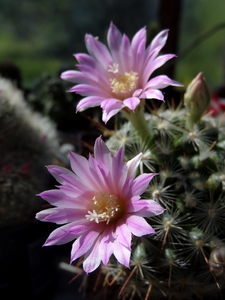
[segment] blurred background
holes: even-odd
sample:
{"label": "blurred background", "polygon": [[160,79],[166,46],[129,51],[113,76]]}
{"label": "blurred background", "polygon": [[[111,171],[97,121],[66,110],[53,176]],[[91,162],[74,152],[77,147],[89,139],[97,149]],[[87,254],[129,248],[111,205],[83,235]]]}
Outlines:
{"label": "blurred background", "polygon": [[[82,275],[70,285],[68,283],[81,269],[71,269],[68,264],[71,244],[58,247],[41,247],[49,234],[56,226],[51,224],[35,221],[35,213],[48,206],[35,195],[46,189],[53,188],[56,183],[45,169],[45,165],[56,164],[68,167],[67,150],[73,150],[84,155],[93,149],[85,147],[91,144],[100,133],[92,123],[75,112],[76,103],[80,100],[80,96],[65,92],[72,85],[61,80],[59,75],[64,70],[75,68],[74,53],[85,52],[84,35],[90,33],[105,42],[108,28],[111,21],[123,32],[131,38],[141,27],[146,26],[148,30],[148,43],[161,29],[170,28],[168,42],[163,49],[164,53],[176,53],[178,57],[159,70],[160,74],[166,74],[187,86],[199,72],[203,72],[211,91],[225,90],[225,0],[74,0],[41,0],[37,1],[25,0],[0,0],[0,77],[0,113],[0,284],[0,299],[9,299],[15,297],[26,299],[64,299],[83,299],[85,289],[78,293],[79,286],[85,286],[86,277]],[[87,116],[100,122],[101,113],[97,107],[96,110],[86,110]],[[86,142],[81,148],[81,140]],[[5,81],[8,77],[12,82]],[[219,96],[225,97],[225,92]],[[111,126],[110,121],[107,126]]]}
{"label": "blurred background", "polygon": [[[135,32],[143,26],[147,26],[151,29],[170,25],[172,31],[177,29],[176,38],[170,37],[176,45],[176,52],[177,56],[175,78],[183,82],[189,82],[199,71],[203,71],[211,88],[224,82],[225,38],[225,19],[224,14],[225,4],[223,0],[172,0],[168,1],[152,0],[81,0],[51,0],[47,1],[13,0],[0,0],[0,61],[10,61],[14,63],[22,70],[23,84],[26,88],[30,88],[36,78],[44,72],[56,74],[63,64],[76,64],[71,54],[85,51],[84,40],[85,33],[90,33],[104,41],[109,24],[112,20],[118,26],[120,30],[132,37]],[[163,12],[161,6],[165,8]]]}

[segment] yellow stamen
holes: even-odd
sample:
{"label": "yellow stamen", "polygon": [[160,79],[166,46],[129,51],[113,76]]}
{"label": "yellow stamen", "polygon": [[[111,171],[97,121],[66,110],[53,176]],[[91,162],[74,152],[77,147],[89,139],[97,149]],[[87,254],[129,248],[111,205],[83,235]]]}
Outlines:
{"label": "yellow stamen", "polygon": [[137,83],[138,78],[137,73],[132,71],[133,72],[126,72],[122,75],[117,76],[116,78],[110,79],[112,91],[116,94],[123,94],[127,93],[132,92],[136,89]]}
{"label": "yellow stamen", "polygon": [[124,204],[122,200],[116,196],[107,192],[99,192],[95,194],[96,195],[92,198],[93,202],[92,211],[88,211],[89,215],[86,215],[86,218],[97,223],[102,222],[106,222],[108,225],[110,221],[119,219],[124,212],[125,206],[124,208]]}

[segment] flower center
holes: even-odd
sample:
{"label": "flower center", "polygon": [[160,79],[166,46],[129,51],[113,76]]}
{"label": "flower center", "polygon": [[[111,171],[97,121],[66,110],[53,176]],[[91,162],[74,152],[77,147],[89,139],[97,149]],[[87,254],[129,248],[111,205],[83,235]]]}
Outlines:
{"label": "flower center", "polygon": [[[132,71],[130,72],[126,72],[123,74],[118,74],[119,72],[119,65],[114,63],[114,64],[109,66],[108,71],[109,72],[115,74],[116,77],[110,79],[110,83],[113,94],[114,93],[118,96],[125,96],[123,95],[127,93],[129,94],[135,90],[137,86],[138,75],[137,73]],[[116,75],[117,73],[117,77]]]}
{"label": "flower center", "polygon": [[88,211],[88,215],[84,216],[89,220],[94,221],[97,223],[102,222],[106,222],[108,225],[110,221],[114,221],[119,219],[123,214],[125,209],[123,201],[121,201],[121,199],[114,195],[109,193],[110,192],[99,192],[95,194],[96,195],[92,198],[93,202],[92,211]]}
{"label": "flower center", "polygon": [[122,94],[131,92],[135,90],[137,84],[138,76],[137,78],[137,73],[132,71],[133,72],[125,72],[125,74],[119,76],[113,79],[110,79],[112,91],[116,94]]}

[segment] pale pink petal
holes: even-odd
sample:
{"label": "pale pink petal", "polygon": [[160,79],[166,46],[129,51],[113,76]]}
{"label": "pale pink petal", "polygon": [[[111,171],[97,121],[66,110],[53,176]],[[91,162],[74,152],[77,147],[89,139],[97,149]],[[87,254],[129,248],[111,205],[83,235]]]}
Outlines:
{"label": "pale pink petal", "polygon": [[62,184],[66,182],[65,181],[62,177],[61,175],[63,174],[63,175],[65,174],[72,178],[75,177],[74,173],[67,169],[63,167],[52,165],[51,165],[47,166],[47,168],[48,170],[54,178],[60,183]]}
{"label": "pale pink petal", "polygon": [[144,88],[145,91],[149,89],[162,89],[170,85],[175,86],[183,86],[182,84],[178,83],[178,82],[171,79],[165,75],[159,75],[161,76],[157,76],[148,81]]}
{"label": "pale pink petal", "polygon": [[143,92],[140,96],[140,98],[147,99],[157,99],[163,101],[164,101],[164,96],[162,92],[160,90],[156,89],[150,89],[148,90]]}
{"label": "pale pink petal", "polygon": [[123,245],[128,249],[130,249],[131,245],[131,232],[127,226],[123,219],[117,222],[116,230],[115,235],[115,236],[118,242]]}
{"label": "pale pink petal", "polygon": [[122,58],[121,61],[121,68],[123,72],[128,72],[133,71],[133,55],[131,47],[129,38],[124,34],[122,37],[121,45],[121,49],[120,50]]}
{"label": "pale pink petal", "polygon": [[140,163],[142,157],[142,153],[140,153],[137,155],[132,159],[127,162],[128,170],[127,178],[131,177],[135,177],[137,170],[138,167]]}
{"label": "pale pink petal", "polygon": [[145,57],[145,53],[146,41],[144,38],[143,40],[141,40],[139,45],[138,46],[137,51],[134,55],[134,63],[135,65],[134,70],[139,74],[141,74],[143,69],[143,65]]}
{"label": "pale pink petal", "polygon": [[118,112],[124,107],[123,101],[121,101],[117,99],[111,98],[113,99],[107,99],[102,102],[101,106],[103,109],[103,118],[102,118],[105,123],[113,116]]}
{"label": "pale pink petal", "polygon": [[141,29],[134,35],[134,36],[131,43],[132,48],[133,52],[133,53],[137,53],[138,51],[139,46],[144,40],[144,45],[146,42],[146,29],[145,27]]}
{"label": "pale pink petal", "polygon": [[88,251],[85,251],[85,254],[83,264],[83,268],[84,270],[87,274],[92,272],[99,267],[99,266],[101,262],[101,252],[103,252],[103,249],[100,248],[99,238],[96,241]]}
{"label": "pale pink petal", "polygon": [[94,145],[94,149],[95,157],[97,161],[100,161],[107,166],[111,171],[112,161],[112,156],[108,148],[100,137],[98,138],[97,138]]}
{"label": "pale pink petal", "polygon": [[144,217],[151,217],[157,215],[158,215],[164,212],[164,208],[158,203],[153,200],[136,200],[138,201],[134,201],[130,202],[128,208],[127,206],[127,211],[132,214],[133,213],[137,213],[137,215]]}
{"label": "pale pink petal", "polygon": [[83,203],[85,203],[85,200],[88,199],[92,198],[92,196],[90,192],[90,189],[86,186],[85,186],[77,180],[77,185],[76,187],[72,187],[72,186],[67,184],[59,186],[55,186],[58,188],[66,195],[74,199],[74,204],[79,205],[79,198],[82,197],[83,199]]}
{"label": "pale pink petal", "polygon": [[94,80],[87,76],[88,75],[79,71],[71,70],[67,70],[69,71],[66,71],[61,74],[61,78],[70,82],[77,83],[94,84],[94,85],[96,84],[96,80],[94,78]]}
{"label": "pale pink petal", "polygon": [[102,102],[104,99],[103,97],[95,96],[91,96],[87,97],[83,99],[78,103],[77,107],[77,111],[82,111],[90,107],[92,107],[99,106]]}
{"label": "pale pink petal", "polygon": [[108,262],[110,257],[113,253],[114,249],[114,243],[115,239],[112,232],[113,232],[113,230],[112,226],[109,225],[108,227],[107,225],[104,231],[101,235],[101,239],[99,243],[99,248],[101,252],[101,258],[104,265],[107,265]]}
{"label": "pale pink petal", "polygon": [[90,154],[89,159],[89,168],[90,172],[95,180],[96,184],[95,182],[96,187],[98,187],[98,190],[107,190],[108,188],[107,181],[104,179],[106,179],[104,175],[106,173],[102,173],[98,163]]}
{"label": "pale pink petal", "polygon": [[155,233],[154,229],[146,222],[144,218],[136,215],[132,215],[127,218],[127,225],[129,229],[134,235],[139,237],[145,235]]}
{"label": "pale pink petal", "polygon": [[84,208],[80,209],[62,208],[64,209],[58,208],[52,208],[44,210],[36,214],[36,218],[41,221],[52,222],[58,224],[63,224],[71,222],[78,219],[85,219],[85,215],[87,211],[84,206]]}
{"label": "pale pink petal", "polygon": [[45,243],[44,246],[57,245],[61,245],[69,242],[73,240],[79,236],[81,234],[87,230],[86,224],[81,222],[79,219],[79,225],[77,221],[75,221],[73,222],[62,226],[56,229],[50,234]]}
{"label": "pale pink petal", "polygon": [[70,152],[70,161],[72,170],[77,174],[77,176],[81,179],[82,183],[89,187],[89,189],[94,190],[92,191],[98,190],[98,184],[93,176],[91,175],[89,167],[89,163],[86,158],[82,156],[72,152]]}
{"label": "pale pink petal", "polygon": [[164,30],[160,31],[155,37],[152,41],[147,50],[147,52],[151,53],[153,50],[157,48],[158,50],[158,54],[159,52],[164,46],[167,40],[168,36],[168,34],[169,30],[167,29]]}
{"label": "pale pink petal", "polygon": [[146,62],[145,67],[143,71],[142,78],[143,78],[143,82],[147,82],[148,79],[153,72],[164,64],[169,60],[176,56],[177,55],[171,54],[168,54],[164,55],[158,56],[153,62],[150,58],[148,62]]}
{"label": "pale pink petal", "polygon": [[92,85],[82,84],[80,84],[73,87],[68,91],[71,92],[75,92],[81,95],[82,96],[93,96],[106,97],[110,97],[110,96],[107,92],[102,89],[98,87],[96,87]]}
{"label": "pale pink petal", "polygon": [[126,247],[122,244],[115,240],[114,245],[114,254],[119,263],[120,263],[126,266],[127,267],[129,267],[130,258],[131,252],[131,250]]}
{"label": "pale pink petal", "polygon": [[107,39],[110,50],[114,61],[115,62],[120,64],[121,63],[120,58],[120,50],[122,38],[122,34],[121,33],[116,26],[112,23],[111,22],[108,32]]}
{"label": "pale pink petal", "polygon": [[[125,181],[127,177],[127,173],[128,169],[126,165],[123,160],[124,156],[124,149],[121,147],[116,153],[113,158],[111,173],[111,177],[113,182],[114,182],[114,190],[116,190],[120,193],[125,183]],[[120,174],[120,176],[118,179],[118,174]],[[117,178],[117,180],[114,179]]]}
{"label": "pale pink petal", "polygon": [[106,87],[110,87],[110,83],[106,75],[106,71],[102,69],[96,68],[93,69],[91,66],[87,65],[77,65],[77,66],[82,72],[80,73],[84,73],[88,79],[92,80],[93,81],[95,86],[97,85],[102,87],[103,89]]}
{"label": "pale pink petal", "polygon": [[72,262],[83,255],[92,248],[98,237],[104,227],[100,224],[92,223],[86,229],[88,230],[82,235],[73,243],[71,253],[71,262]]}
{"label": "pale pink petal", "polygon": [[149,184],[149,183],[155,175],[158,175],[155,173],[146,173],[139,175],[134,181],[132,189],[133,195],[141,195],[147,188]]}
{"label": "pale pink petal", "polygon": [[73,198],[67,195],[60,190],[59,190],[53,189],[55,190],[51,190],[45,191],[37,195],[41,197],[49,203],[54,206],[56,206],[68,208],[80,208],[83,206],[75,202]]}
{"label": "pale pink petal", "polygon": [[87,34],[85,37],[85,41],[87,49],[90,55],[96,59],[99,63],[103,65],[103,67],[107,69],[108,65],[111,64],[112,64],[112,58],[106,46],[102,43],[96,39],[91,35]]}
{"label": "pale pink petal", "polygon": [[125,99],[123,102],[124,106],[125,106],[134,111],[136,108],[140,103],[140,99],[136,97],[132,97]]}

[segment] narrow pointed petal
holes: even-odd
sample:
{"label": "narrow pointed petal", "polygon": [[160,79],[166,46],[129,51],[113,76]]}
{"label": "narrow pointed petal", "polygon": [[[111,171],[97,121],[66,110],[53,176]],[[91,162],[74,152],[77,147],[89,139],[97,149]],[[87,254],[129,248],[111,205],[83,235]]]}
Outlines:
{"label": "narrow pointed petal", "polygon": [[116,26],[112,23],[111,22],[107,37],[108,44],[114,61],[115,62],[120,64],[120,55],[119,50],[120,52],[120,47],[122,39],[122,35],[121,33]]}
{"label": "narrow pointed petal", "polygon": [[113,63],[112,62],[112,58],[106,46],[102,43],[96,39],[91,35],[87,34],[85,37],[85,41],[87,49],[90,55],[95,58],[98,62],[102,64],[104,68],[107,68],[109,64]]}
{"label": "narrow pointed petal", "polygon": [[76,221],[62,226],[56,229],[50,234],[45,243],[44,246],[57,245],[61,245],[69,242],[75,239],[76,238],[86,230],[86,225],[81,223],[79,220],[80,225],[79,223],[78,225]]}
{"label": "narrow pointed petal", "polygon": [[112,233],[113,231],[111,226],[107,226],[102,234],[101,239],[99,245],[99,249],[103,249],[101,252],[101,258],[104,265],[107,265],[110,257],[113,253],[114,249],[114,244],[115,238],[114,238]]}
{"label": "narrow pointed petal", "polygon": [[115,235],[117,239],[118,242],[123,245],[127,248],[130,249],[131,245],[131,232],[124,221],[125,220],[120,220],[117,224],[117,226]]}
{"label": "narrow pointed petal", "polygon": [[124,106],[125,106],[134,111],[136,108],[140,103],[140,99],[136,97],[132,97],[125,99],[123,102]]}
{"label": "narrow pointed petal", "polygon": [[142,157],[142,153],[140,153],[137,155],[132,159],[127,162],[128,170],[128,178],[131,177],[135,177],[137,170],[138,167],[140,163]]}
{"label": "narrow pointed petal", "polygon": [[78,103],[77,107],[77,111],[82,111],[90,107],[92,107],[99,106],[102,102],[104,99],[103,97],[95,96],[91,96],[87,97],[83,99]]}
{"label": "narrow pointed petal", "polygon": [[126,247],[122,244],[120,243],[116,240],[114,244],[114,254],[119,263],[123,264],[124,266],[129,267],[130,258],[131,252],[131,250]]}
{"label": "narrow pointed petal", "polygon": [[158,203],[153,200],[139,200],[130,203],[128,209],[127,209],[129,213],[138,213],[139,216],[146,217],[152,217],[156,215],[158,215],[164,212],[164,208]]}
{"label": "narrow pointed petal", "polygon": [[146,41],[146,29],[145,27],[141,29],[134,35],[134,36],[132,40],[131,45],[133,52],[133,53],[137,53],[138,52],[138,48],[140,44],[140,43],[144,42],[145,45]]}
{"label": "narrow pointed petal", "polygon": [[147,99],[157,99],[163,101],[164,101],[164,96],[163,94],[160,90],[156,89],[151,89],[144,91],[140,96],[140,98]]}
{"label": "narrow pointed petal", "polygon": [[161,76],[157,76],[150,80],[148,82],[145,86],[144,90],[153,89],[162,89],[170,85],[175,86],[183,86],[183,85],[174,80],[171,79],[165,75],[159,75]]}
{"label": "narrow pointed petal", "polygon": [[145,173],[143,174],[142,174],[135,179],[134,182],[132,189],[134,195],[141,195],[147,188],[149,184],[149,183],[155,175],[158,175],[155,173]]}
{"label": "narrow pointed petal", "polygon": [[85,254],[83,265],[83,268],[84,270],[87,274],[92,272],[98,268],[101,262],[101,250],[99,240],[99,238],[93,245],[90,250],[88,250]]}
{"label": "narrow pointed petal", "polygon": [[143,74],[143,81],[146,82],[147,82],[148,79],[154,71],[163,65],[169,60],[175,57],[177,55],[171,54],[165,54],[167,55],[162,55],[157,57],[154,61],[150,60],[146,63],[145,68]]}
{"label": "narrow pointed petal", "polygon": [[51,190],[45,191],[39,194],[38,195],[48,202],[50,204],[54,206],[57,206],[67,208],[76,208],[80,206],[81,207],[79,204],[74,202],[73,198],[67,195],[61,191],[59,190],[53,189],[55,190]]}
{"label": "narrow pointed petal", "polygon": [[100,137],[96,139],[94,147],[94,151],[96,160],[100,161],[107,166],[108,166],[109,169],[111,169],[112,163],[112,157],[110,152],[108,148],[105,144]]}
{"label": "narrow pointed petal", "polygon": [[51,165],[47,166],[47,168],[48,170],[54,178],[60,183],[62,184],[66,182],[65,181],[62,177],[63,176],[60,176],[65,174],[71,177],[72,178],[74,177],[74,173],[73,173],[69,170],[63,167],[52,165]]}
{"label": "narrow pointed petal", "polygon": [[103,109],[103,120],[105,123],[113,116],[117,113],[124,107],[124,103],[121,101],[113,98],[111,99],[107,99],[102,102],[101,106]]}
{"label": "narrow pointed petal", "polygon": [[80,84],[73,87],[68,91],[71,92],[75,92],[81,95],[82,96],[92,96],[105,97],[109,97],[110,95],[105,91],[97,87],[90,85],[84,84]]}
{"label": "narrow pointed petal", "polygon": [[82,182],[84,184],[94,191],[97,190],[98,190],[98,184],[95,179],[91,174],[90,171],[90,167],[88,162],[86,158],[82,156],[76,154],[72,152],[70,152],[70,157],[71,167],[74,172],[75,172]]}
{"label": "narrow pointed petal", "polygon": [[86,253],[92,248],[96,241],[100,233],[100,229],[98,225],[98,228],[95,223],[94,225],[90,226],[89,225],[88,231],[87,231],[74,242],[72,247],[71,254],[71,262],[72,262]]}
{"label": "narrow pointed petal", "polygon": [[139,216],[131,215],[131,216],[127,218],[127,225],[129,229],[134,235],[139,237],[144,235],[151,234],[155,233],[154,229],[146,222],[144,218]]}
{"label": "narrow pointed petal", "polygon": [[155,48],[156,48],[160,49],[157,51],[159,51],[163,48],[166,43],[168,36],[168,34],[169,30],[167,29],[160,31],[155,37],[152,41],[150,45],[148,50],[150,54]]}
{"label": "narrow pointed petal", "polygon": [[58,208],[50,208],[52,209],[47,209],[40,212],[36,214],[36,219],[41,220],[39,221],[52,222],[58,224],[63,224],[71,222],[75,220],[76,219],[85,219],[86,210],[84,208],[80,209],[76,209],[66,208],[62,209]]}

